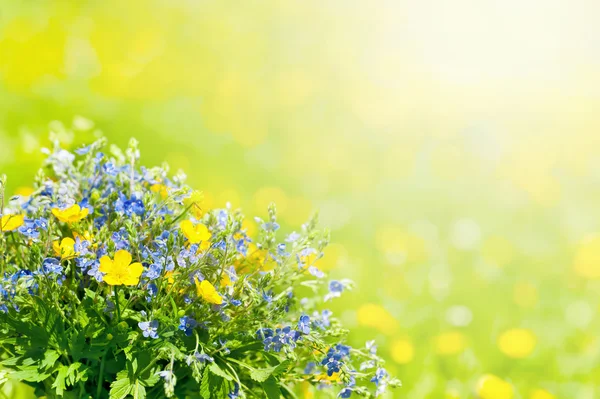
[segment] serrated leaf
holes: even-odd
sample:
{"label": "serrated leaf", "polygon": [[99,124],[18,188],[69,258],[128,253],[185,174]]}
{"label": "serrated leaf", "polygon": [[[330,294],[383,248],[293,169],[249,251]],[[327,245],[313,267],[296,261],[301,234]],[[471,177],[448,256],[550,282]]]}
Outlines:
{"label": "serrated leaf", "polygon": [[44,359],[41,361],[40,366],[41,368],[46,370],[54,367],[54,366],[56,362],[60,356],[57,351],[50,349],[44,353]]}
{"label": "serrated leaf", "polygon": [[111,383],[110,393],[110,399],[124,399],[131,391],[132,387],[126,370],[122,370],[117,375],[117,379]]}
{"label": "serrated leaf", "polygon": [[131,395],[132,395],[134,399],[145,399],[146,397],[146,390],[143,384],[138,380],[136,380],[132,387]]}
{"label": "serrated leaf", "polygon": [[52,385],[52,388],[55,388],[56,392],[57,395],[62,396],[64,393],[65,388],[66,390],[66,381],[65,381],[68,371],[68,367],[64,365],[61,365],[58,369],[58,373],[56,378]]}
{"label": "serrated leaf", "polygon": [[200,395],[201,395],[203,399],[210,399],[211,395],[210,388],[210,370],[207,368],[205,368],[203,373],[201,382],[200,387]]}

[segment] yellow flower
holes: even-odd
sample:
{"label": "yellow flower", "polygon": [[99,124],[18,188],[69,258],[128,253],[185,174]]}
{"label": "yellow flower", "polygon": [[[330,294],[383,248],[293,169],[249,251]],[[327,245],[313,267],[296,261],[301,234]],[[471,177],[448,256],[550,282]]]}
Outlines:
{"label": "yellow flower", "polygon": [[168,197],[169,192],[169,188],[166,186],[162,184],[155,184],[151,186],[151,191],[154,192],[159,193],[162,199],[163,198],[164,199]]}
{"label": "yellow flower", "polygon": [[74,249],[75,242],[72,238],[66,237],[59,241],[53,241],[53,248],[56,255],[61,257],[61,259],[65,259],[74,257],[78,255]]}
{"label": "yellow flower", "polygon": [[7,232],[15,230],[24,224],[24,215],[20,214],[18,215],[5,215],[1,217],[0,222],[0,231]]}
{"label": "yellow flower", "polygon": [[435,338],[435,342],[436,352],[440,355],[446,356],[450,355],[454,355],[462,352],[466,345],[466,339],[463,333],[456,331],[452,331],[450,332],[446,332],[439,335]]}
{"label": "yellow flower", "polygon": [[181,222],[180,227],[183,233],[188,240],[191,244],[204,243],[208,243],[210,238],[211,238],[211,234],[208,229],[205,225],[200,223],[195,225],[189,220]]}
{"label": "yellow flower", "polygon": [[399,326],[398,322],[383,306],[376,304],[369,303],[360,306],[357,311],[357,318],[359,325],[378,329],[381,332],[387,335],[393,335],[397,330]]}
{"label": "yellow flower", "polygon": [[139,278],[143,271],[143,267],[141,263],[131,263],[132,257],[128,251],[124,250],[118,250],[114,256],[114,261],[107,256],[100,257],[100,264],[99,271],[105,274],[103,278],[103,281],[110,285],[137,285],[139,282]]}
{"label": "yellow flower", "polygon": [[341,381],[340,374],[339,372],[335,372],[330,376],[329,376],[325,373],[315,376],[315,379],[321,383],[325,384],[330,385],[333,383],[337,383]]}
{"label": "yellow flower", "polygon": [[197,295],[202,298],[209,303],[219,305],[223,303],[223,299],[218,293],[215,288],[208,280],[203,280],[201,283],[196,277],[195,282],[197,291]]}
{"label": "yellow flower", "polygon": [[248,249],[246,259],[251,265],[255,266],[259,269],[264,271],[268,271],[273,270],[276,265],[276,263],[272,256],[270,256],[268,250],[264,249],[260,249],[253,243],[248,244]]}
{"label": "yellow flower", "polygon": [[97,243],[93,243],[93,239],[94,237],[90,232],[86,231],[82,234],[75,231],[73,231],[73,236],[76,241],[79,237],[80,242],[87,241],[90,243],[91,248],[97,248],[98,244]]}
{"label": "yellow flower", "polygon": [[590,279],[595,279],[600,278],[600,235],[587,236],[580,244],[579,244],[575,254],[573,265],[576,273],[582,277]]}
{"label": "yellow flower", "polygon": [[482,376],[479,381],[477,387],[477,392],[478,396],[482,399],[512,399],[514,395],[514,391],[512,385],[498,377],[490,374]]}
{"label": "yellow flower", "polygon": [[409,363],[413,360],[414,356],[414,349],[413,345],[410,340],[402,338],[394,341],[391,346],[391,356],[394,361],[399,364],[405,364]]}
{"label": "yellow flower", "polygon": [[184,204],[186,207],[190,207],[190,210],[194,216],[194,217],[199,218],[202,216],[203,212],[202,205],[204,202],[204,195],[201,191],[194,190],[190,196],[184,200]]}
{"label": "yellow flower", "polygon": [[536,336],[530,330],[517,328],[505,331],[498,339],[498,345],[501,351],[506,355],[512,358],[524,358],[530,355],[535,348],[537,341]]}
{"label": "yellow flower", "polygon": [[89,208],[82,208],[77,204],[63,210],[56,208],[52,208],[52,214],[58,219],[62,222],[68,223],[72,223],[77,222],[86,217],[89,213]]}
{"label": "yellow flower", "polygon": [[543,389],[537,389],[533,391],[532,390],[530,397],[530,399],[557,399],[554,395],[547,391]]}

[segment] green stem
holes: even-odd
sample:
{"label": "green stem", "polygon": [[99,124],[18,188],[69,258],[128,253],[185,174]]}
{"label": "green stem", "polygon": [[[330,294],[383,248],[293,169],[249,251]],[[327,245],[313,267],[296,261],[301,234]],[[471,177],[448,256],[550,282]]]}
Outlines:
{"label": "green stem", "polygon": [[115,285],[114,288],[115,304],[117,315],[117,322],[120,322],[121,318],[120,306],[119,302],[118,289],[118,285]]}
{"label": "green stem", "polygon": [[103,383],[103,376],[105,368],[105,363],[106,357],[110,349],[111,348],[107,348],[107,349],[103,356],[102,357],[100,367],[99,376],[96,394],[96,398],[99,399],[101,398],[102,387]]}

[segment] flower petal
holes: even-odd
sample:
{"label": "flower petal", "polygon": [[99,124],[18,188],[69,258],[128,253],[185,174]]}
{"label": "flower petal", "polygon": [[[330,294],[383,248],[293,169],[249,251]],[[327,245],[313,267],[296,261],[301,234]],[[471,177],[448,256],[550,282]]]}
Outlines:
{"label": "flower petal", "polygon": [[123,249],[116,252],[114,257],[114,261],[115,267],[120,268],[124,268],[128,266],[131,262],[132,261],[132,257],[130,253],[126,250],[123,250]]}

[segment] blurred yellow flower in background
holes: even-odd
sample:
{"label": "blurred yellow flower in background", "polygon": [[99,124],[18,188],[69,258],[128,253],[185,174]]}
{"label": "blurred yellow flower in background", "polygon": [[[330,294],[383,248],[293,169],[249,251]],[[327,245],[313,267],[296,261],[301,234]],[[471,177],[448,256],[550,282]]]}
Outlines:
{"label": "blurred yellow flower in background", "polygon": [[575,271],[582,277],[593,279],[600,278],[600,235],[592,235],[594,236],[589,236],[580,242],[575,253],[574,264]]}
{"label": "blurred yellow flower in background", "polygon": [[396,363],[401,364],[408,364],[414,359],[415,353],[414,347],[412,343],[409,339],[405,338],[401,338],[393,341],[390,348],[390,353],[392,358]]}
{"label": "blurred yellow flower in background", "polygon": [[498,346],[503,353],[509,357],[518,359],[528,357],[534,350],[538,340],[531,330],[518,328],[505,331],[498,337]]}
{"label": "blurred yellow flower in background", "polygon": [[434,341],[436,353],[443,356],[454,355],[460,353],[465,349],[466,345],[466,337],[462,332],[458,331],[448,331],[450,332],[445,332],[435,337]]}
{"label": "blurred yellow flower in background", "polygon": [[533,391],[532,391],[530,396],[529,399],[557,399],[554,395],[547,391],[543,389],[537,389]]}
{"label": "blurred yellow flower in background", "polygon": [[397,330],[399,326],[398,322],[385,308],[378,304],[369,303],[360,306],[357,311],[357,318],[359,325],[374,328],[387,335],[393,335]]}
{"label": "blurred yellow flower in background", "polygon": [[494,375],[488,374],[480,378],[477,385],[477,393],[480,399],[512,399],[514,396],[514,390],[511,384]]}

